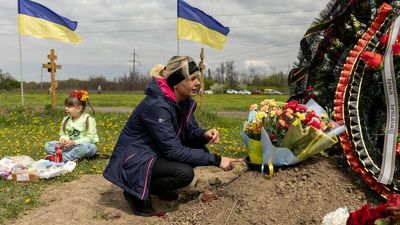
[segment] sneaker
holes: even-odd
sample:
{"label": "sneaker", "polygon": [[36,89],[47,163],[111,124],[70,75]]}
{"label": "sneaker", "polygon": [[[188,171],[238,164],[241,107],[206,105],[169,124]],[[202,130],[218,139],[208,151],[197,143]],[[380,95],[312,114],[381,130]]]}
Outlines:
{"label": "sneaker", "polygon": [[46,155],[44,158],[44,160],[53,161],[55,161],[55,157],[52,155]]}
{"label": "sneaker", "polygon": [[156,215],[156,213],[151,203],[151,199],[150,196],[148,200],[140,200],[140,199],[135,197],[128,193],[129,192],[124,191],[123,194],[125,199],[126,199],[130,206],[133,213],[140,216],[148,217]]}
{"label": "sneaker", "polygon": [[162,191],[154,192],[154,196],[155,195],[161,200],[167,201],[171,201],[178,200],[179,196],[179,194],[174,190],[166,190]]}

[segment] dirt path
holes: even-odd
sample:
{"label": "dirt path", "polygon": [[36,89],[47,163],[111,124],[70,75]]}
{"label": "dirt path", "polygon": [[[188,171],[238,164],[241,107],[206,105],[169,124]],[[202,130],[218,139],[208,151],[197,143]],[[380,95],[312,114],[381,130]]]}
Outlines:
{"label": "dirt path", "polygon": [[[314,157],[297,166],[277,171],[272,178],[268,178],[257,172],[251,171],[245,172],[245,167],[239,167],[231,172],[224,172],[214,167],[197,167],[195,181],[187,188],[180,192],[180,200],[173,202],[160,201],[153,196],[153,204],[156,209],[167,211],[167,215],[162,218],[155,217],[145,218],[136,216],[130,212],[129,207],[123,198],[121,190],[107,181],[100,175],[84,175],[78,180],[72,182],[50,187],[41,196],[42,206],[31,211],[8,224],[30,224],[34,225],[73,224],[81,225],[92,224],[143,224],[147,225],[210,224],[231,224],[235,225],[250,224],[284,224],[288,225],[315,224],[320,224],[324,215],[341,207],[347,207],[351,210],[357,209],[368,201],[375,201],[378,197],[356,178],[353,172],[337,158]],[[198,196],[206,190],[210,190],[218,197],[214,200],[209,202],[202,202]]]}
{"label": "dirt path", "polygon": [[[111,112],[128,113],[132,112],[133,108],[119,107],[94,107],[94,110],[97,112],[103,112],[107,113]],[[247,118],[248,114],[248,112],[243,112],[237,111],[239,112],[231,111],[218,111],[220,112],[215,112],[217,115],[222,116],[238,118],[242,118],[242,120],[245,120]]]}

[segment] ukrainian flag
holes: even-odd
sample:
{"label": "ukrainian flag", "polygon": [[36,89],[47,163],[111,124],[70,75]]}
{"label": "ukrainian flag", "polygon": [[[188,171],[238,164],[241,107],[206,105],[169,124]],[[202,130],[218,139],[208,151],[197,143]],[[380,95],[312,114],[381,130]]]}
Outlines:
{"label": "ukrainian flag", "polygon": [[178,6],[177,33],[178,39],[183,39],[190,40],[203,43],[207,45],[212,48],[223,49],[229,32],[229,27],[225,27],[216,20],[202,11],[189,5],[189,4],[182,0],[178,0]]}
{"label": "ukrainian flag", "polygon": [[18,0],[18,13],[19,33],[23,35],[28,35],[40,38],[53,39],[59,41],[70,43],[81,43],[81,38],[74,31],[77,27],[77,22],[68,19],[57,14],[51,10],[44,6],[35,2],[28,0]]}

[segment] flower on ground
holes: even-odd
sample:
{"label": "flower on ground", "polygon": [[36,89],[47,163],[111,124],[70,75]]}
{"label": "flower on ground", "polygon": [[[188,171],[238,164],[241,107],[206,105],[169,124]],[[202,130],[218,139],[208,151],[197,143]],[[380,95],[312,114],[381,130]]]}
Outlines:
{"label": "flower on ground", "polygon": [[258,111],[255,103],[250,107],[251,111],[256,111],[255,118],[244,127],[244,133],[253,139],[260,140],[261,134],[261,128],[264,128],[272,142],[276,146],[280,146],[281,142],[285,136],[288,130],[294,121],[300,120],[303,128],[312,127],[321,132],[329,130],[335,127],[335,125],[329,118],[327,114],[323,114],[319,116],[311,109],[309,109],[305,104],[299,104],[297,100],[292,100],[287,103],[279,103],[270,99],[266,99],[260,103],[262,106]]}

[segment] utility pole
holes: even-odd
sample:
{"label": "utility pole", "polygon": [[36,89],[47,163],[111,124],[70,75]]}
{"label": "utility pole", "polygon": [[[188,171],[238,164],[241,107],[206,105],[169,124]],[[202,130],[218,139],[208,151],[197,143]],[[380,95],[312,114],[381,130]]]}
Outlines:
{"label": "utility pole", "polygon": [[133,77],[135,74],[135,67],[136,59],[135,48],[133,51],[133,71],[132,69],[133,73]]}
{"label": "utility pole", "polygon": [[132,60],[127,61],[130,62],[132,62],[132,71],[130,75],[130,83],[129,81],[132,90],[135,89],[136,83],[137,82],[136,75],[136,63],[140,63],[136,60],[136,56],[137,57],[135,49],[133,49],[133,54],[130,54],[131,57],[132,55]]}
{"label": "utility pole", "polygon": [[132,77],[135,76],[136,70],[136,64],[139,63],[140,63],[140,62],[136,60],[136,55],[137,57],[135,50],[136,49],[133,49],[133,53],[129,55],[132,56],[132,60],[131,60],[127,62],[132,62]]}

